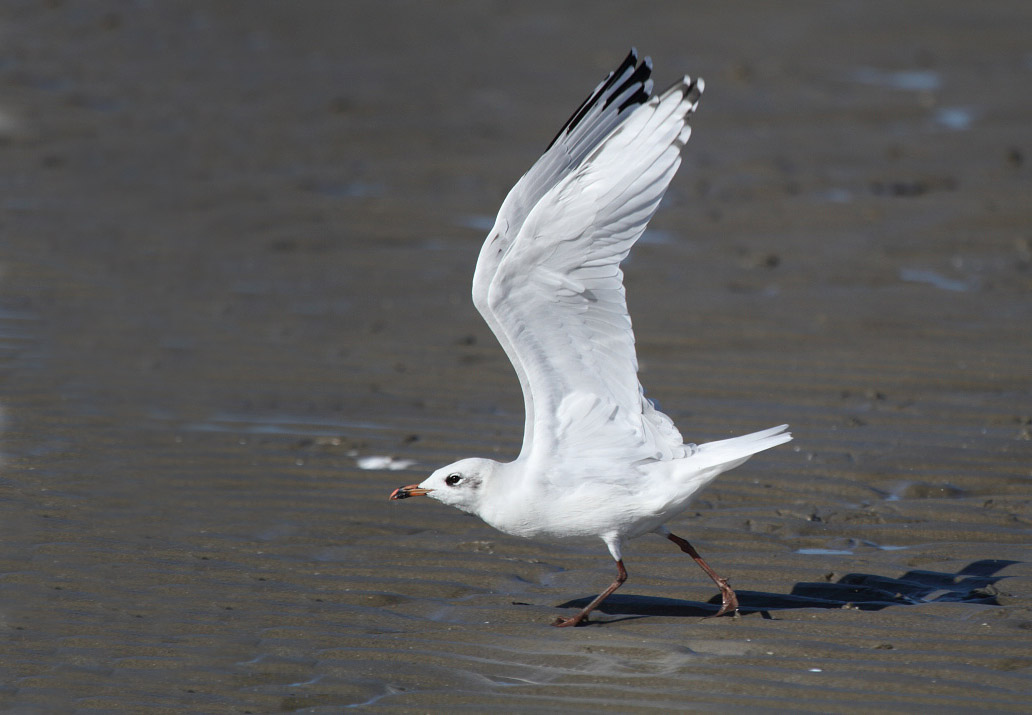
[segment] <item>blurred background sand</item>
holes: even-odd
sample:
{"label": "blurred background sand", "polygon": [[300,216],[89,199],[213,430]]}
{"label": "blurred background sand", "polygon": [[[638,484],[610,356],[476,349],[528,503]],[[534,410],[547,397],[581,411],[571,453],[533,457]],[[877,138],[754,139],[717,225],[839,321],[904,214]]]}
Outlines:
{"label": "blurred background sand", "polygon": [[[1032,6],[1027,3],[372,3],[51,2],[7,2],[0,10],[0,411],[0,709],[11,712],[336,712],[349,704],[408,710],[502,707],[509,711],[698,709],[816,711],[1027,710],[1032,681],[1032,210],[1029,165]],[[387,503],[390,491],[459,456],[515,457],[522,431],[522,400],[510,365],[470,303],[469,286],[479,245],[503,197],[583,97],[634,45],[654,58],[657,87],[690,72],[708,81],[682,168],[654,222],[625,267],[645,387],[694,442],[790,422],[797,440],[719,478],[676,525],[741,594],[742,618],[702,620],[717,592],[692,562],[660,539],[636,541],[626,559],[631,578],[590,627],[557,631],[546,624],[610,583],[613,566],[602,545],[555,545],[511,539],[434,502]]]}

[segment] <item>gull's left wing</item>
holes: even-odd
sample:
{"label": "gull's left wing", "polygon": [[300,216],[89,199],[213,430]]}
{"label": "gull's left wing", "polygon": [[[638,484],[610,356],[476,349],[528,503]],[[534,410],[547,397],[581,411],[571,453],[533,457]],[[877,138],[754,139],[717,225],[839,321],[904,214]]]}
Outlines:
{"label": "gull's left wing", "polygon": [[[511,192],[482,250],[474,280],[474,300],[513,363],[523,388],[527,415],[522,457],[532,459],[535,453],[602,457],[611,449],[638,455],[639,459],[671,459],[687,453],[672,422],[645,399],[637,377],[637,362],[619,265],[648,224],[679,165],[681,151],[690,133],[689,120],[704,86],[686,77],[662,95],[649,98],[650,80],[627,61],[589,97],[539,161]],[[567,160],[548,157],[558,146]]]}
{"label": "gull's left wing", "polygon": [[639,63],[636,49],[632,49],[624,61],[599,84],[570,117],[539,159],[509,192],[500,209],[495,224],[481,250],[473,282],[473,301],[508,356],[520,381],[525,403],[526,417],[523,452],[529,452],[533,437],[533,399],[526,371],[504,328],[498,321],[488,305],[488,292],[502,259],[510,249],[528,215],[546,193],[583,161],[589,152],[620,123],[649,98],[653,85],[650,77],[652,66],[649,57]]}

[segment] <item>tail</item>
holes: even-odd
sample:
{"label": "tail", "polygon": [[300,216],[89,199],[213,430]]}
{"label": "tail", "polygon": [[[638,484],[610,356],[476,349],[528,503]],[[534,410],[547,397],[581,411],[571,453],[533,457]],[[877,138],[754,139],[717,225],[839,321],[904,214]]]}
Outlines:
{"label": "tail", "polygon": [[743,463],[752,455],[790,441],[793,437],[787,430],[789,425],[781,425],[776,427],[742,436],[707,443],[697,446],[693,454],[685,460],[693,469],[701,471],[719,467],[715,475],[733,468]]}
{"label": "tail", "polygon": [[793,437],[787,432],[788,424],[746,435],[707,443],[697,446],[689,456],[660,464],[669,465],[664,476],[674,482],[671,491],[673,495],[661,509],[671,515],[678,513],[686,507],[692,495],[722,473],[740,465],[754,454],[790,441]]}

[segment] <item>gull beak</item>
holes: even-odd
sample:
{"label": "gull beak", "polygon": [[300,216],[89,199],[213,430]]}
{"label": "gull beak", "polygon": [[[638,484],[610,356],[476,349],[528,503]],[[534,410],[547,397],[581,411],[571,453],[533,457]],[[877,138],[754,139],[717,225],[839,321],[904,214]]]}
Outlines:
{"label": "gull beak", "polygon": [[397,500],[404,499],[409,497],[426,495],[433,490],[429,489],[421,488],[417,485],[407,485],[399,488],[392,492],[388,500]]}

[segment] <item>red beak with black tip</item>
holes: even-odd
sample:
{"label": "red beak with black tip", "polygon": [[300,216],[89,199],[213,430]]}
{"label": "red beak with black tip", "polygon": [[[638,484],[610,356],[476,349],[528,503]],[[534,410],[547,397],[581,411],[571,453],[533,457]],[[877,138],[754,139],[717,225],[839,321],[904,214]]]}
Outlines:
{"label": "red beak with black tip", "polygon": [[389,495],[389,500],[398,500],[416,496],[423,496],[434,490],[430,489],[421,488],[417,485],[408,485],[397,489]]}

